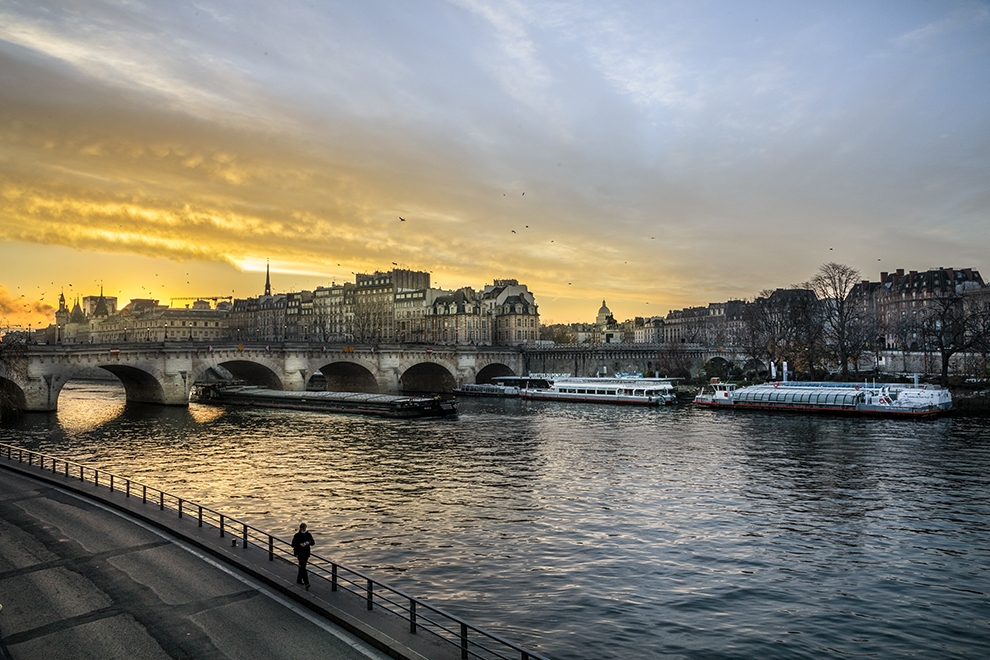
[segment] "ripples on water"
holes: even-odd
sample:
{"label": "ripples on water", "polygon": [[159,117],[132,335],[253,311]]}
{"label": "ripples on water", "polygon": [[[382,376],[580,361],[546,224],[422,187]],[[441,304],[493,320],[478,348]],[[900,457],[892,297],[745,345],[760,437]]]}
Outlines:
{"label": "ripples on water", "polygon": [[67,457],[187,496],[288,538],[303,518],[316,533],[320,553],[373,573],[497,633],[558,658],[699,658],[990,657],[990,423],[987,419],[873,420],[731,413],[680,407],[655,410],[500,400],[464,400],[457,420],[403,421],[285,411],[226,410],[193,404],[187,409],[124,405],[122,389],[104,384],[72,384],[64,389],[57,415],[31,415],[0,429],[1,440]]}

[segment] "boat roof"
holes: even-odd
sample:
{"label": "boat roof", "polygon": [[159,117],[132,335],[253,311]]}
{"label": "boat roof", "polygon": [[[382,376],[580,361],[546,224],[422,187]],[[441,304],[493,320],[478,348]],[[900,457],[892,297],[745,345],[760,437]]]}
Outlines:
{"label": "boat roof", "polygon": [[298,400],[302,399],[365,402],[372,403],[388,403],[429,399],[433,397],[428,395],[418,396],[412,396],[357,392],[321,391],[297,391],[275,390],[252,386],[239,386],[227,388],[230,392],[242,392],[250,394],[257,394],[276,399]]}
{"label": "boat roof", "polygon": [[650,378],[628,377],[569,377],[559,379],[553,382],[560,384],[571,384],[575,383],[604,385],[607,386],[625,386],[669,384],[681,379],[675,378]]}

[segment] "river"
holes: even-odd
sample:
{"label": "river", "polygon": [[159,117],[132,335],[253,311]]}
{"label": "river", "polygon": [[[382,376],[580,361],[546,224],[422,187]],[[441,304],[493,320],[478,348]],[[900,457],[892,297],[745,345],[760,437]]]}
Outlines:
{"label": "river", "polygon": [[228,410],[193,404],[187,409],[125,405],[121,387],[103,383],[71,383],[63,390],[57,415],[27,415],[0,428],[0,441],[56,454],[169,490],[287,538],[304,519],[316,535],[319,554],[371,572],[391,584],[552,658],[705,658],[990,657],[990,419],[960,417],[923,420],[853,419],[695,409],[689,405],[652,409],[498,399],[462,400],[457,419],[404,421],[274,410]]}

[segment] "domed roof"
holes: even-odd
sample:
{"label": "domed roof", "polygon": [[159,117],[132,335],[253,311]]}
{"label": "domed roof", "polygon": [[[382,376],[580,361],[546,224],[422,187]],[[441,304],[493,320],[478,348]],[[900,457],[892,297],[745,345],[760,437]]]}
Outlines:
{"label": "domed roof", "polygon": [[600,309],[598,313],[598,315],[611,315],[611,312],[607,306],[605,300],[603,299],[601,308]]}

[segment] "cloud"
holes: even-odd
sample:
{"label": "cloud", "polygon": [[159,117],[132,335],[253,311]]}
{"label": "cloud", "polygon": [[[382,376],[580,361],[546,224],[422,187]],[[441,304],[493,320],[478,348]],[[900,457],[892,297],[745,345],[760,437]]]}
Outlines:
{"label": "cloud", "polygon": [[23,295],[13,293],[4,285],[0,283],[0,328],[34,325],[36,327],[42,327],[43,323],[53,321],[55,308],[46,302]]}

